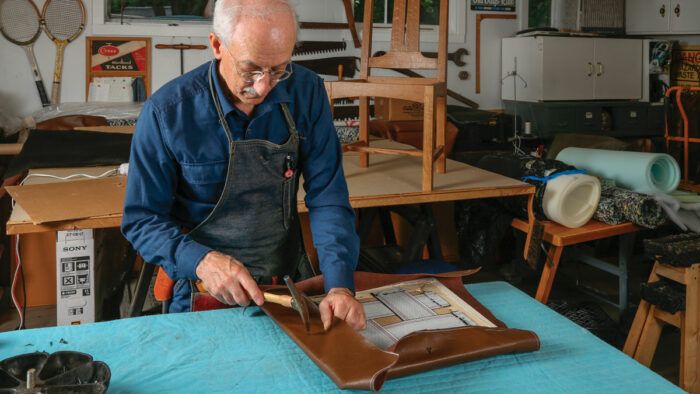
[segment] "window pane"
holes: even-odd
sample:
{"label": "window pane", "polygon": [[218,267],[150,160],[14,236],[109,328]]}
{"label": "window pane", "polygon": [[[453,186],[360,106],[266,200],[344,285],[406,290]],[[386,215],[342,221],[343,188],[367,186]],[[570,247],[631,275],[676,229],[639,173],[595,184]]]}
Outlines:
{"label": "window pane", "polygon": [[[440,0],[421,0],[421,6],[420,23],[424,25],[437,25],[439,22],[439,14]],[[393,15],[394,0],[375,0],[373,23],[391,23]],[[354,0],[354,14],[357,22],[362,22],[364,15],[364,8],[365,0]]]}
{"label": "window pane", "polygon": [[139,19],[150,18],[200,20],[212,19],[204,16],[207,3],[211,0],[110,0],[110,18],[117,18],[121,17]]}
{"label": "window pane", "polygon": [[551,26],[551,0],[530,0],[528,7],[528,28],[539,27],[547,27]]}

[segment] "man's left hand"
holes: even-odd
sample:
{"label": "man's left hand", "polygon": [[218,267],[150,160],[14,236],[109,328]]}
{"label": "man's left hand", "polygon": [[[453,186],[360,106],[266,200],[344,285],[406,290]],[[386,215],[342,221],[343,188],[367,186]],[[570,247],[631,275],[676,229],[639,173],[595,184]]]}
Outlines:
{"label": "man's left hand", "polygon": [[366,325],[364,310],[360,302],[357,301],[350,290],[346,288],[333,288],[328,293],[319,306],[320,313],[324,328],[326,331],[332,326],[333,316],[347,322],[353,329],[357,330],[364,329]]}

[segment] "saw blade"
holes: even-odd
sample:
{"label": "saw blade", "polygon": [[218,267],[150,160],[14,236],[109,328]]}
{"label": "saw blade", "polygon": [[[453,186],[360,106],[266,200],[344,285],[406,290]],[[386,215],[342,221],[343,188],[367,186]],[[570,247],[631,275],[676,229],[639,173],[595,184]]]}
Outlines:
{"label": "saw blade", "polygon": [[340,52],[345,50],[347,46],[346,41],[301,41],[297,43],[292,55],[302,55],[319,54],[333,52]]}

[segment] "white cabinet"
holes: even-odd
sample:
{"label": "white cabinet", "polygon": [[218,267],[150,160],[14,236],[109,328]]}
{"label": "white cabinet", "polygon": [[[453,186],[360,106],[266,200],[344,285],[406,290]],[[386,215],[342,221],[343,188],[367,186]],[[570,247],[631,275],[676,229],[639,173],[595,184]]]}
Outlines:
{"label": "white cabinet", "polygon": [[642,98],[642,40],[627,39],[543,36],[507,38],[503,39],[502,48],[502,72],[503,78],[514,71],[514,58],[517,57],[517,73],[526,81],[526,86],[519,78],[515,86],[512,78],[506,78],[502,86],[502,100],[533,101],[596,100],[633,100]]}
{"label": "white cabinet", "polygon": [[626,32],[629,34],[687,34],[700,33],[700,1],[696,0],[626,0]]}

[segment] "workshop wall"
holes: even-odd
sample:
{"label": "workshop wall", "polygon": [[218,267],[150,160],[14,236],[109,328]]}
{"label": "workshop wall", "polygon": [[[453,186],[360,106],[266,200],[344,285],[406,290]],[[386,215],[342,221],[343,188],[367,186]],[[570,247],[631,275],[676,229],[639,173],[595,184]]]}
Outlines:
{"label": "workshop wall", "polygon": [[[470,10],[467,2],[467,12],[463,20],[467,25],[465,38],[450,42],[449,49],[466,48],[470,51],[466,67],[458,67],[450,62],[448,86],[453,90],[477,102],[485,109],[501,108],[500,93],[501,86],[500,65],[500,52],[501,38],[512,35],[518,30],[516,20],[487,20],[482,23],[481,37],[482,45],[481,77],[482,94],[475,94],[475,13]],[[0,105],[14,115],[25,116],[41,108],[26,57],[21,48],[0,37]],[[88,12],[87,25],[83,34],[66,48],[62,81],[62,102],[85,102],[85,36],[94,35],[92,23],[92,0],[83,0]],[[302,20],[344,21],[343,3],[337,0],[337,5],[328,0],[294,0]],[[157,50],[152,48],[152,80],[154,90],[179,75],[179,52],[174,50]],[[50,94],[56,46],[43,33],[33,47],[47,90]],[[331,40],[346,37],[350,44],[349,33],[305,30],[299,39],[316,40]],[[210,50],[198,51],[185,52],[185,69],[189,70],[211,58]],[[206,37],[166,37],[152,36],[152,44],[185,42],[195,44],[208,44]],[[463,81],[456,76],[461,71],[469,71],[469,80]],[[339,56],[360,54],[353,48],[348,48],[347,53],[333,54]],[[423,50],[435,50],[435,44],[424,44]],[[376,50],[381,50],[387,43],[375,43]],[[40,10],[45,0],[35,0]],[[137,35],[126,31],[122,35]]]}

